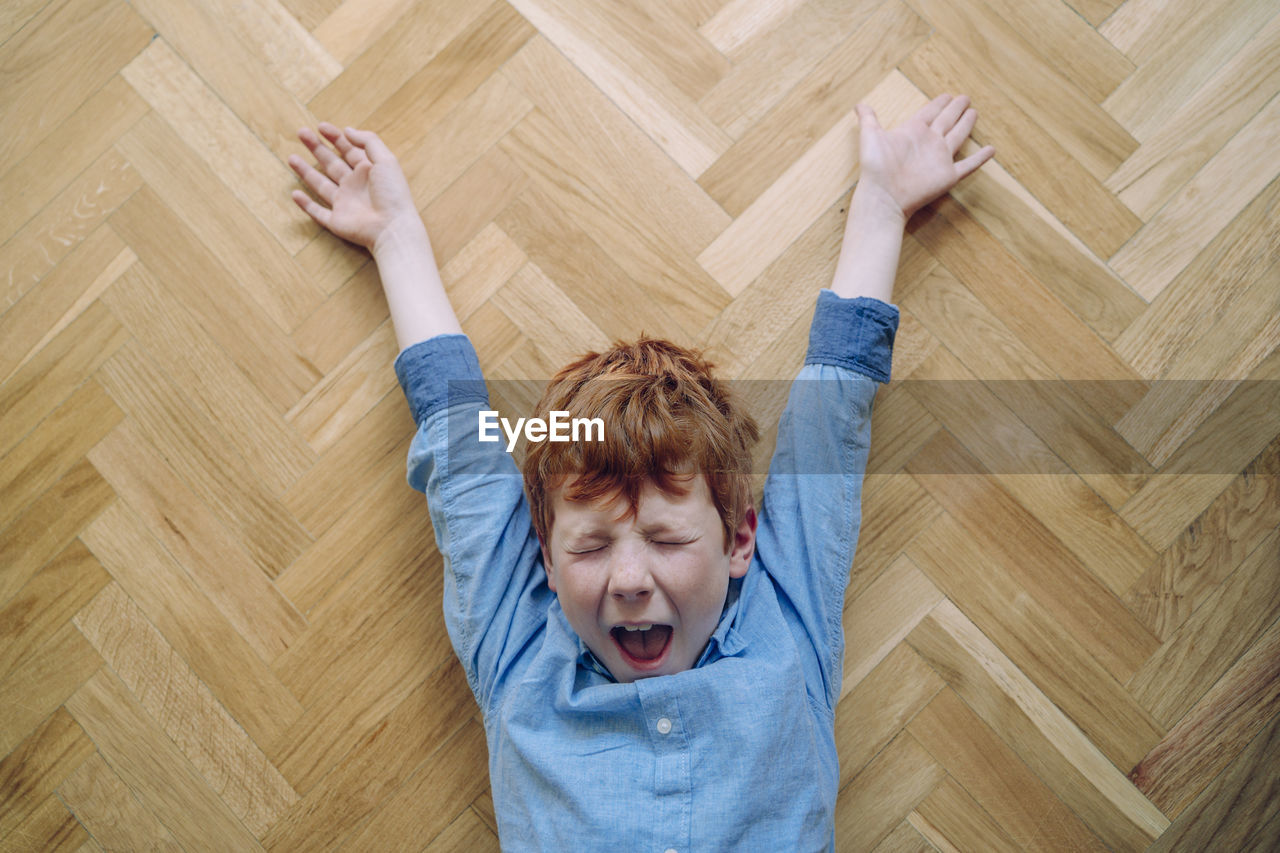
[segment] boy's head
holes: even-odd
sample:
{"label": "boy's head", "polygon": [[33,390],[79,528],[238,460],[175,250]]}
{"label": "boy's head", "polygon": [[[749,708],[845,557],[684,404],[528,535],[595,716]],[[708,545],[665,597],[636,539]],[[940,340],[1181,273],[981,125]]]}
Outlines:
{"label": "boy's head", "polygon": [[[730,578],[745,575],[753,552],[756,520],[750,489],[751,448],[758,438],[756,422],[735,404],[700,353],[643,336],[633,344],[617,343],[605,353],[590,353],[562,369],[550,382],[534,415],[546,419],[551,411],[567,412],[571,418],[600,418],[604,425],[603,441],[532,443],[524,463],[524,481],[549,580],[572,627],[621,683],[692,668],[718,624]],[[627,631],[624,626],[653,625],[648,631]]]}

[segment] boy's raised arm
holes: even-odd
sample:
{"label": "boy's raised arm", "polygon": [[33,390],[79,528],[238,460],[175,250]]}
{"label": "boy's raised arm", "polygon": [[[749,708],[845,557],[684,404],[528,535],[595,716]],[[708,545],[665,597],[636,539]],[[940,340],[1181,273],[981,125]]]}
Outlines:
{"label": "boy's raised arm", "polygon": [[860,103],[857,108],[860,121],[860,176],[852,199],[840,255],[831,288],[839,297],[872,297],[890,303],[906,223],[917,210],[945,193],[993,156],[996,149],[990,145],[958,163],[953,159],[974,126],[978,115],[965,96],[942,95],[929,103],[898,128],[888,132],[881,128],[872,107]]}
{"label": "boy's raised arm", "polygon": [[444,289],[426,230],[396,157],[374,132],[349,128],[343,130],[323,121],[318,128],[337,150],[336,154],[309,128],[300,129],[299,138],[316,157],[319,170],[295,155],[289,157],[290,166],[325,204],[319,204],[299,189],[292,192],[293,200],[320,225],[347,240],[367,248],[376,261],[400,350],[439,334],[463,333]]}

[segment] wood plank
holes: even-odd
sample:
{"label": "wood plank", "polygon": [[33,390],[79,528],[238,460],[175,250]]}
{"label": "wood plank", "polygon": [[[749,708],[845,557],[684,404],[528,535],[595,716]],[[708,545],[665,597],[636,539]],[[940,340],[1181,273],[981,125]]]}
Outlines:
{"label": "wood plank", "polygon": [[8,201],[0,210],[0,244],[5,241],[28,221],[35,217],[87,168],[109,151],[114,140],[147,111],[148,106],[119,75],[114,75],[48,135],[38,147],[0,173],[0,193]]}
{"label": "wood plank", "polygon": [[1057,139],[1063,148],[1098,180],[1105,179],[1137,146],[1137,141],[1114,119],[1056,67],[1046,62],[1008,20],[983,0],[948,2],[941,0],[907,0],[908,4],[935,29],[935,38],[943,38],[970,64],[981,68],[1031,120]]}
{"label": "wood plank", "polygon": [[[1054,270],[1039,277],[1093,327],[1109,338],[1123,329],[1146,304],[1100,260],[1112,256],[1143,223],[1099,178],[1084,167],[1051,131],[1036,124],[1010,94],[967,59],[953,40],[933,37],[913,52],[902,65],[902,71],[926,91],[967,93],[980,115],[971,138],[980,145],[993,144],[997,157],[952,190],[952,194],[1033,271]],[[1027,215],[1010,215],[1010,207],[1028,207]]]}
{"label": "wood plank", "polygon": [[[222,179],[201,159],[157,113],[150,112],[117,140],[116,147],[154,192],[246,288],[259,307],[284,332],[292,331],[326,296],[320,285],[301,271],[281,244],[261,228],[254,216],[226,186]],[[306,217],[294,215],[294,227],[307,236],[319,228]],[[280,187],[283,194],[293,185],[282,177]]]}
{"label": "wood plank", "polygon": [[92,843],[89,835],[56,795],[49,795],[8,836],[0,840],[7,849],[22,849],[39,850],[43,853],[56,853],[79,850],[83,844]]}
{"label": "wood plank", "polygon": [[7,344],[0,356],[0,378],[7,379],[101,295],[132,263],[135,257],[108,225],[104,224],[96,229],[56,268],[43,278],[39,285],[30,289],[10,308],[0,316],[0,332]]}
{"label": "wood plank", "polygon": [[1169,731],[1166,737],[1128,774],[1137,786],[1168,815],[1175,817],[1242,752],[1280,710],[1280,621],[1276,621],[1247,649],[1231,667]]}
{"label": "wood plank", "polygon": [[1147,300],[1154,299],[1211,241],[1214,235],[1226,227],[1280,172],[1280,156],[1272,142],[1280,133],[1280,95],[1276,95],[1173,196],[1122,249],[1110,258],[1111,267]]}
{"label": "wood plank", "polygon": [[626,42],[616,39],[607,44],[595,40],[588,7],[570,0],[516,0],[511,5],[606,94],[690,176],[697,177],[729,147],[730,140],[694,102],[669,83],[644,55]]}
{"label": "wood plank", "polygon": [[[423,680],[384,718],[367,720],[369,727],[349,750],[349,758],[322,779],[295,807],[262,838],[265,846],[272,850],[331,849],[344,842],[413,770],[438,751],[451,735],[471,725],[461,718],[474,704],[458,662],[451,660]],[[474,772],[474,763],[469,771],[481,780],[485,777]]]}
{"label": "wood plank", "polygon": [[[386,16],[394,16],[394,23],[387,27],[376,12],[368,9],[366,4],[348,4],[351,8],[335,12],[315,34],[344,65],[344,72],[310,100],[309,107],[317,117],[342,126],[364,127],[370,124],[367,120],[376,109],[411,81],[421,69],[482,20],[493,15],[500,3],[486,5],[465,0],[448,0],[429,4],[404,3],[394,10],[387,10]],[[364,50],[356,52],[355,45],[368,38],[363,29],[370,25],[384,26],[383,32]],[[350,30],[345,29],[352,18],[362,19],[362,27]]]}
{"label": "wood plank", "polygon": [[[611,187],[594,188],[569,177],[568,169],[579,169],[570,138],[535,111],[501,142],[502,149],[529,175],[534,186],[521,195],[526,199],[538,202],[549,222],[542,229],[582,236],[577,242],[588,241],[595,246],[586,250],[587,254],[604,254],[625,273],[625,279],[596,281],[577,291],[571,285],[587,281],[582,274],[571,276],[566,284],[572,299],[598,314],[626,317],[624,330],[613,336],[633,335],[638,322],[663,335],[674,326],[690,336],[726,304],[724,291],[690,256],[671,244],[659,228],[652,228],[648,219],[633,219],[626,211],[631,193],[617,186],[618,196],[600,195]],[[617,298],[619,284],[629,280],[641,283],[650,298],[631,302],[623,312]],[[510,234],[532,258],[535,250],[521,234]],[[563,256],[562,244],[538,247],[543,255],[553,252]],[[497,220],[505,226],[517,213],[508,209]],[[567,258],[556,265],[563,267]]]}
{"label": "wood plank", "polygon": [[325,376],[285,414],[285,419],[303,438],[316,455],[324,453],[347,431],[397,387],[396,377],[391,368],[399,350],[392,324],[389,319],[380,325]]}
{"label": "wood plank", "polygon": [[1139,139],[1145,139],[1194,94],[1229,57],[1238,53],[1252,36],[1274,17],[1276,9],[1252,0],[1224,0],[1211,15],[1190,9],[1177,22],[1173,32],[1166,31],[1161,42],[1143,55],[1133,74],[1123,81],[1102,103],[1105,110]]}
{"label": "wood plank", "polygon": [[95,447],[89,458],[115,491],[116,495],[137,514],[179,564],[263,660],[270,661],[306,629],[306,620],[277,590],[242,544],[233,538],[204,503],[184,485],[160,453],[128,422]]}
{"label": "wood plank", "polygon": [[284,5],[266,4],[261,5],[240,3],[233,0],[213,0],[208,4],[211,13],[222,20],[227,29],[248,46],[255,65],[259,64],[300,102],[306,103],[324,86],[344,69],[339,59],[329,54],[321,43],[298,21]]}
{"label": "wood plank", "polygon": [[117,583],[105,588],[72,620],[128,689],[247,829],[259,836],[298,798],[294,791],[243,730]]}
{"label": "wood plank", "polygon": [[1280,531],[1273,531],[1147,661],[1125,686],[1164,726],[1171,726],[1182,718],[1222,675],[1233,661],[1259,639],[1280,613],[1280,541]]}
{"label": "wood plank", "polygon": [[176,853],[183,848],[155,814],[140,803],[129,787],[102,757],[100,753],[95,752],[64,780],[58,789],[58,794],[95,839],[109,850],[121,850],[146,848],[165,853]]}
{"label": "wood plank", "polygon": [[1028,849],[1026,845],[1018,845],[978,804],[955,780],[948,775],[908,817],[908,822],[938,849],[968,849],[980,847],[987,850],[1012,852]]}
{"label": "wood plank", "polygon": [[[219,176],[228,191],[236,197],[268,233],[292,255],[304,247],[311,237],[309,230],[297,228],[297,208],[286,189],[293,184],[295,175],[281,159],[270,151],[246,124],[164,39],[155,39],[120,72],[138,93],[208,168]],[[225,170],[226,163],[235,163],[234,171]]]}
{"label": "wood plank", "polygon": [[1257,113],[1280,87],[1280,60],[1273,48],[1280,37],[1280,17],[1274,17],[1260,29],[1207,80],[1173,110],[1159,114],[1160,124],[1152,126],[1139,147],[1105,182],[1106,187],[1144,220],[1148,220],[1219,150]]}
{"label": "wood plank", "polygon": [[81,458],[64,474],[25,508],[2,532],[0,539],[0,563],[5,569],[0,575],[0,602],[7,602],[47,562],[69,545],[71,541],[113,501],[113,493],[110,487],[87,460]]}
{"label": "wood plank", "polygon": [[[1073,813],[998,734],[950,688],[942,690],[907,725],[906,729],[937,760],[948,776],[916,810],[958,849],[968,849],[943,828],[947,823],[963,823],[965,816],[954,808],[968,799],[977,813],[973,820],[994,822],[996,833],[979,832],[969,842],[987,849],[1011,848],[1024,851],[1107,850],[1106,845]],[[931,634],[938,629],[928,625],[914,639],[930,650],[938,644]]]}
{"label": "wood plank", "polygon": [[[225,617],[154,538],[138,516],[118,503],[96,520],[81,538],[157,629],[255,741],[268,741],[287,726],[301,711],[301,706],[266,666],[248,642],[229,624]],[[91,691],[94,696],[106,689],[101,684]]]}
{"label": "wood plank", "polygon": [[843,623],[847,654],[844,661],[841,697],[845,696],[887,657],[944,596],[928,577],[905,555],[900,555],[890,566],[843,608]]}
{"label": "wood plank", "polygon": [[1276,438],[1264,453],[1248,466],[1193,524],[1185,528],[1124,596],[1125,605],[1161,640],[1167,640],[1231,574],[1270,532],[1280,527],[1280,438]]}
{"label": "wood plank", "polygon": [[[317,539],[349,515],[368,522],[359,511],[360,506],[380,506],[379,517],[386,515],[385,505],[367,493],[392,471],[403,481],[407,451],[416,431],[412,416],[402,394],[390,392],[364,417],[341,437],[282,498],[285,507]],[[312,547],[277,578],[277,584],[297,603],[290,578],[317,548]],[[359,535],[358,529],[348,531],[349,535]],[[341,544],[339,540],[322,547]]]}
{"label": "wood plank", "polygon": [[1089,755],[1104,755],[1118,766],[1133,766],[1163,734],[1163,729],[1090,654],[1091,638],[1074,636],[1061,627],[1060,609],[1034,600],[1020,583],[992,570],[991,558],[951,516],[947,516],[916,537],[906,553],[961,611],[974,632],[981,632],[984,646],[999,647],[1001,660],[1008,654],[1008,669],[1016,671],[1017,681],[1033,690],[1032,716],[1043,714],[1045,703],[1052,704],[1054,725],[1043,737],[1057,737],[1060,722],[1074,749],[1087,742]]}
{"label": "wood plank", "polygon": [[1203,849],[1220,843],[1228,847],[1261,852],[1280,845],[1280,809],[1274,793],[1274,768],[1280,759],[1280,715],[1277,715],[1221,774],[1181,813],[1168,830],[1149,850],[1160,853],[1183,849]]}
{"label": "wood plank", "polygon": [[722,5],[718,12],[698,28],[700,34],[726,56],[733,56],[745,44],[760,37],[776,27],[802,4],[799,0],[731,0]]}
{"label": "wood plank", "polygon": [[188,316],[198,324],[204,337],[215,341],[277,413],[289,409],[322,375],[318,365],[262,314],[250,294],[201,241],[149,187],[142,187],[112,215],[111,225],[154,278],[167,306],[180,301],[179,317]]}
{"label": "wood plank", "polygon": [[178,749],[163,733],[122,683],[107,669],[103,669],[68,700],[67,709],[97,746],[102,755],[144,805],[159,816],[185,849],[216,851],[232,846],[243,851],[262,850],[257,840],[208,786]]}
{"label": "wood plank", "polygon": [[[49,132],[83,104],[87,95],[100,87],[147,44],[153,33],[132,7],[105,0],[86,3],[59,2],[47,4],[28,24],[0,45],[0,66],[12,71],[0,96],[0,122],[7,128],[0,145],[0,162],[13,163],[22,159],[41,144]],[[98,49],[84,52],[80,62],[66,63],[63,46],[67,44],[94,44]]]}
{"label": "wood plank", "polygon": [[229,530],[238,536],[268,577],[274,577],[311,542],[308,533],[286,512],[273,489],[247,464],[216,421],[216,413],[201,411],[164,371],[162,365],[133,340],[100,369],[99,379],[118,405],[130,415],[129,428],[145,438],[165,458],[181,480],[195,491]]}
{"label": "wood plank", "polygon": [[881,0],[812,0],[800,6],[771,31],[747,44],[733,56],[734,66],[698,104],[709,117],[735,139],[739,138],[775,106],[838,45],[849,37],[882,4]]}
{"label": "wood plank", "polygon": [[402,523],[394,534],[377,543],[309,614],[311,625],[286,652],[274,659],[272,669],[305,706],[349,695],[375,669],[402,679],[416,667],[433,668],[449,656],[449,641],[440,619],[443,578],[442,558],[434,548],[423,549],[419,528]]}
{"label": "wood plank", "polygon": [[128,335],[105,306],[95,302],[16,373],[0,386],[0,452],[8,453],[35,427],[71,395],[87,375],[94,371],[128,340]]}
{"label": "wood plank", "polygon": [[[850,111],[800,157],[765,191],[697,259],[731,295],[737,296],[826,210],[848,191],[854,180],[857,162],[851,142],[857,127],[856,112]],[[924,103],[922,94],[900,74],[894,71],[864,101],[874,106],[884,126],[893,126],[904,120]],[[779,221],[778,210],[787,211],[786,219]]]}
{"label": "wood plank", "polygon": [[288,488],[313,463],[315,457],[301,436],[282,419],[277,408],[239,371],[224,349],[207,333],[201,319],[185,308],[184,301],[171,291],[156,274],[140,263],[133,264],[102,298],[153,359],[164,365],[165,377],[185,391],[184,398],[215,427],[233,453],[243,457],[256,479],[260,479],[275,495]]}
{"label": "wood plank", "polygon": [[22,822],[40,807],[43,801],[94,752],[94,745],[85,732],[65,710],[57,709],[17,748],[0,760],[0,822],[0,840],[7,848],[11,842],[21,840],[12,836]]}
{"label": "wood plank", "polygon": [[1145,849],[1168,825],[1168,819],[1151,804],[1081,730],[949,600],[944,602],[909,635],[908,642],[932,666],[955,674],[947,680],[959,698],[988,725],[997,727],[1009,747],[1106,846],[1124,849]]}
{"label": "wood plank", "polygon": [[662,73],[665,79],[693,101],[700,99],[733,66],[722,51],[709,42],[694,24],[686,20],[672,4],[656,4],[635,0],[627,0],[618,3],[606,4],[591,3],[584,6],[599,17],[594,23],[599,41],[610,41],[616,38],[624,39]]}
{"label": "wood plank", "polygon": [[918,805],[943,778],[945,772],[909,732],[903,731],[877,755],[875,759],[841,790],[836,802],[835,835],[838,849],[852,852],[870,850],[889,834],[903,817]]}
{"label": "wood plank", "polygon": [[[3,308],[5,311],[39,283],[93,233],[102,238],[105,233],[99,230],[113,210],[141,185],[141,178],[114,148],[102,154],[39,212],[24,224],[0,249],[0,270],[5,275],[0,290],[4,297]],[[81,293],[93,293],[94,286],[81,287]]]}
{"label": "wood plank", "polygon": [[835,740],[840,756],[840,787],[844,787],[895,738],[902,729],[946,684],[906,643],[900,643],[864,678],[839,700],[835,716]]}
{"label": "wood plank", "polygon": [[[1137,375],[1096,332],[1092,330],[1007,251],[957,201],[944,197],[933,204],[931,210],[912,219],[911,234],[933,255],[1059,377],[1070,380],[1135,380]],[[1126,383],[1110,382],[1102,386],[1094,407],[1112,422],[1131,406],[1137,397]]]}
{"label": "wood plank", "polygon": [[[856,30],[818,63],[772,110],[751,125],[697,182],[733,217],[740,216],[788,167],[847,114],[849,107],[889,74],[911,50],[924,41],[929,31],[924,22],[902,2],[882,3]],[[706,27],[714,25],[721,16],[734,12],[745,0],[727,5]],[[784,4],[771,3],[770,11],[787,8]]]}
{"label": "wood plank", "polygon": [[1043,58],[1043,64],[1053,68],[1069,79],[1092,101],[1101,102],[1131,78],[1135,71],[1136,65],[1067,4],[1042,0],[1029,3],[1016,0],[984,0],[983,5],[990,8],[992,14],[1005,22]]}
{"label": "wood plank", "polygon": [[[60,706],[88,680],[103,664],[100,656],[70,622],[63,622],[54,632],[28,653],[9,674],[0,679],[0,706],[7,710],[0,718],[0,754],[10,755],[41,726],[47,724],[52,714],[61,713]],[[54,760],[55,756],[35,756],[36,763]],[[0,786],[0,791],[10,790]]]}
{"label": "wood plank", "polygon": [[122,414],[98,383],[90,379],[75,392],[19,444],[0,460],[0,493],[4,493],[4,501],[0,505],[0,529],[6,527],[35,499],[51,487],[65,474],[107,433],[120,421]]}
{"label": "wood plank", "polygon": [[283,162],[291,145],[297,142],[292,129],[313,122],[302,105],[318,87],[341,70],[337,62],[296,26],[290,26],[278,13],[271,15],[272,5],[224,3],[219,0],[140,0],[134,7],[156,30],[163,42],[172,48],[260,142]]}
{"label": "wood plank", "polygon": [[[487,788],[487,751],[484,728],[473,720],[468,720],[458,731],[412,773],[400,788],[390,795],[351,838],[351,843],[358,849],[377,845],[405,849],[416,847],[425,838],[431,838],[446,828],[449,818]],[[424,820],[424,806],[430,804],[429,815],[435,819]]]}
{"label": "wood plank", "polygon": [[47,563],[0,608],[0,673],[1,681],[39,651],[110,579],[101,565],[79,540],[75,540]]}
{"label": "wood plank", "polygon": [[552,146],[543,152],[585,182],[604,203],[600,215],[619,216],[613,210],[621,211],[621,227],[640,228],[657,245],[667,244],[676,251],[695,256],[729,224],[731,218],[667,157],[659,145],[643,133],[582,74],[543,37],[534,38],[503,67],[502,74],[516,85],[563,134],[542,134]]}
{"label": "wood plank", "polygon": [[1274,182],[1252,200],[1231,224],[1215,235],[1209,245],[1165,287],[1146,310],[1114,340],[1115,350],[1142,376],[1153,379],[1162,375],[1170,363],[1210,329],[1248,288],[1264,277],[1280,259],[1280,232],[1268,226],[1280,195],[1280,182]]}
{"label": "wood plank", "polygon": [[1215,500],[1253,460],[1261,454],[1280,431],[1280,356],[1280,349],[1270,355],[1179,448],[1161,470],[1161,476],[1149,479],[1119,511],[1121,516],[1156,548],[1165,548]]}

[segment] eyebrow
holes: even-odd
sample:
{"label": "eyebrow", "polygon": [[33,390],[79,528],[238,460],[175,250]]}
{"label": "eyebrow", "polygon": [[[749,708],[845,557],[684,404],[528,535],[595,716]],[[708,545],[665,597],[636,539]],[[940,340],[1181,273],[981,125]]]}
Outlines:
{"label": "eyebrow", "polygon": [[[641,527],[640,532],[647,535],[666,534],[686,535],[695,531],[683,525],[672,522],[660,522]],[[572,541],[594,538],[606,538],[610,532],[601,527],[589,527],[578,530],[566,532],[566,541]]]}

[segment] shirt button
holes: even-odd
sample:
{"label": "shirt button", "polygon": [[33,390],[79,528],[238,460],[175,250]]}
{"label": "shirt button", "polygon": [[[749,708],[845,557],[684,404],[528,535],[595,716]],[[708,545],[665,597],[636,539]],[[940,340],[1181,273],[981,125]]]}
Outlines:
{"label": "shirt button", "polygon": [[[664,717],[659,719],[656,724],[656,727],[659,733],[666,735],[671,731],[672,725],[670,720]],[[670,849],[665,853],[675,853],[675,851]]]}
{"label": "shirt button", "polygon": [[663,853],[677,853],[677,851],[673,848],[669,848]]}

